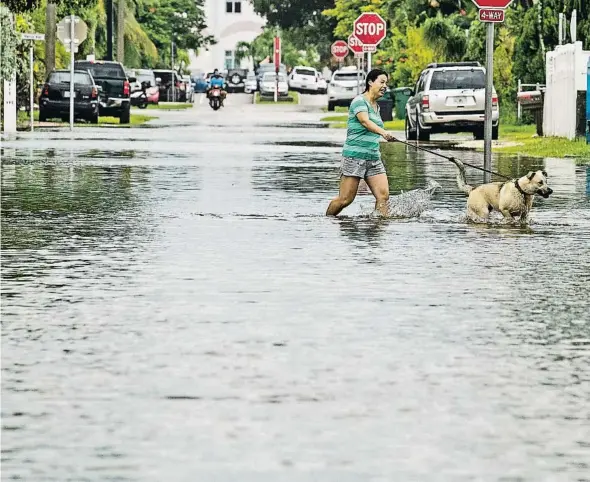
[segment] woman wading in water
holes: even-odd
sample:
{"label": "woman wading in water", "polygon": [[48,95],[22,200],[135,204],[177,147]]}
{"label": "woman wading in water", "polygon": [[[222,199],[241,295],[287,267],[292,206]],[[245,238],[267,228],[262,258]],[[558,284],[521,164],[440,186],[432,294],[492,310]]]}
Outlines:
{"label": "woman wading in water", "polygon": [[367,75],[365,93],[354,98],[350,106],[347,128],[347,136],[342,153],[343,158],[340,169],[341,177],[338,197],[332,200],[326,212],[326,216],[336,216],[355,199],[361,178],[365,180],[376,200],[375,209],[385,216],[387,215],[387,202],[389,198],[389,187],[385,169],[380,155],[379,144],[379,138],[383,137],[386,141],[393,141],[397,139],[385,130],[383,122],[380,116],[377,101],[386,91],[388,77],[385,71],[378,69],[374,69]]}

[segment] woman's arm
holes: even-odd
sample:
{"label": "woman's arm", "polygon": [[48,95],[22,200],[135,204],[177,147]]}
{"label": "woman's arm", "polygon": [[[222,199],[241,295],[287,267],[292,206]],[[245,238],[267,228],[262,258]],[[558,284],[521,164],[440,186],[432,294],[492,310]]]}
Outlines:
{"label": "woman's arm", "polygon": [[396,138],[391,134],[384,129],[380,127],[372,121],[371,121],[369,117],[368,112],[362,111],[357,114],[357,118],[361,124],[369,131],[382,136],[385,140],[390,141],[396,140]]}

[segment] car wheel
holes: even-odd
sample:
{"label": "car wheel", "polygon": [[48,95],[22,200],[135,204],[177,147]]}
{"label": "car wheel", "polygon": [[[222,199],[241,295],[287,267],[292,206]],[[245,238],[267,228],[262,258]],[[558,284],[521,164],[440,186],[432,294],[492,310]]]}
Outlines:
{"label": "car wheel", "polygon": [[119,117],[120,121],[120,124],[129,124],[130,122],[130,109],[129,104],[125,109],[124,107]]}
{"label": "car wheel", "polygon": [[428,142],[430,139],[430,132],[424,131],[420,128],[418,114],[416,114],[416,118],[415,122],[416,128],[416,136],[419,141],[423,141]]}
{"label": "car wheel", "polygon": [[328,102],[328,111],[334,111],[335,109],[335,104],[331,102]]}
{"label": "car wheel", "polygon": [[492,129],[492,139],[494,140],[498,140],[499,136],[499,123],[497,126],[493,126]]}
{"label": "car wheel", "polygon": [[69,123],[70,119],[69,115],[62,115],[61,118],[62,122],[64,122]]}
{"label": "car wheel", "polygon": [[91,124],[98,124],[99,118],[98,113],[96,113],[89,117],[89,119],[88,119]]}
{"label": "car wheel", "polygon": [[476,140],[484,140],[485,138],[485,131],[484,127],[479,127],[475,129],[473,133]]}
{"label": "car wheel", "polygon": [[408,115],[406,115],[405,124],[405,130],[406,140],[416,140],[416,131],[412,130]]}
{"label": "car wheel", "polygon": [[45,112],[41,110],[39,112],[39,122],[46,122],[47,120],[47,116]]}

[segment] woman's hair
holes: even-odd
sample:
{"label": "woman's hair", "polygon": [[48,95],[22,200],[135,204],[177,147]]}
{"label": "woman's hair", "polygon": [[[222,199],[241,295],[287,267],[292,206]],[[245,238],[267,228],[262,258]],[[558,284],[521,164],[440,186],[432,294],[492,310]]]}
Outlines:
{"label": "woman's hair", "polygon": [[384,75],[388,77],[388,73],[381,69],[372,69],[367,75],[366,79],[365,92],[369,91],[370,86],[370,82],[374,82],[379,76]]}

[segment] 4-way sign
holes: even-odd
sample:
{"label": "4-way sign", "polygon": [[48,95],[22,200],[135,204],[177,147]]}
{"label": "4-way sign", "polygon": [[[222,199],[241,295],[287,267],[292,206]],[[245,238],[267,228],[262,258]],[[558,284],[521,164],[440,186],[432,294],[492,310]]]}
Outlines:
{"label": "4-way sign", "polygon": [[496,23],[500,23],[504,22],[505,16],[505,9],[511,4],[513,0],[471,0],[479,8],[479,20],[483,22]]}

